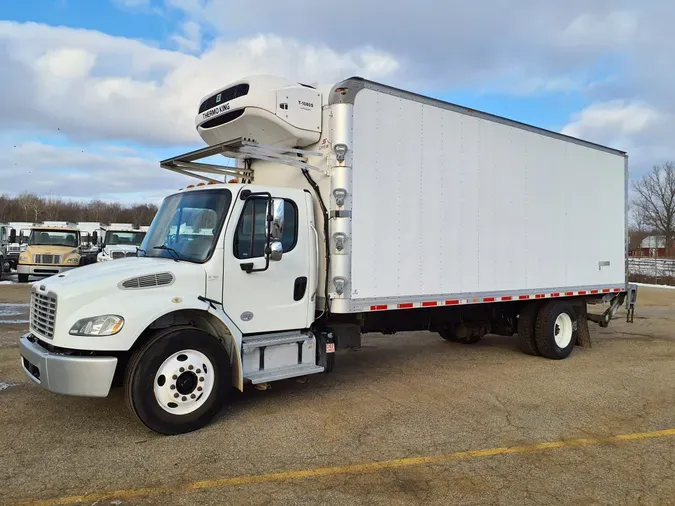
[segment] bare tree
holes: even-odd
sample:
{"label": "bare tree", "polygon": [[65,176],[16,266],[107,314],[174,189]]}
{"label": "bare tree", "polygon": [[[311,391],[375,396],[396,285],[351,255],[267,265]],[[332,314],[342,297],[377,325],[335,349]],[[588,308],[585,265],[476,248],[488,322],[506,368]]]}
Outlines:
{"label": "bare tree", "polygon": [[675,236],[675,163],[667,162],[662,165],[654,166],[652,170],[641,179],[632,184],[635,195],[633,203],[635,209],[633,215],[635,220],[639,219],[644,226],[654,230],[664,237],[665,241],[666,255],[670,254],[673,240]]}

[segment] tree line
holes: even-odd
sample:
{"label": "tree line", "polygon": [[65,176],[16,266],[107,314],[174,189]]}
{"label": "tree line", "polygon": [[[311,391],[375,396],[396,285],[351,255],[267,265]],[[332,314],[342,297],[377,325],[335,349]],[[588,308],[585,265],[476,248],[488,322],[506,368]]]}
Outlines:
{"label": "tree line", "polygon": [[31,193],[23,193],[15,197],[7,195],[0,195],[0,223],[5,223],[19,221],[33,222],[52,221],[119,223],[131,223],[136,227],[150,225],[158,209],[154,204],[138,204],[126,206],[113,202],[106,202],[98,199],[87,202],[79,202],[50,197],[41,197]]}
{"label": "tree line", "polygon": [[638,248],[641,241],[648,236],[659,236],[664,238],[666,256],[671,256],[675,251],[675,164],[669,161],[654,167],[640,179],[632,182],[633,197],[631,203],[630,249]]}

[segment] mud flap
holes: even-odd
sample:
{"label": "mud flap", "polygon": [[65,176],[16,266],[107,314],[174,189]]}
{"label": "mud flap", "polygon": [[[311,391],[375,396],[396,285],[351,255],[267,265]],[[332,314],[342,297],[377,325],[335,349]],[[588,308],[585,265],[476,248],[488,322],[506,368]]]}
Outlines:
{"label": "mud flap", "polygon": [[333,334],[323,332],[316,335],[317,343],[317,365],[324,367],[324,372],[328,373],[332,372],[335,362],[335,342]]}
{"label": "mud flap", "polygon": [[587,314],[587,307],[586,302],[583,302],[579,305],[573,306],[577,316],[577,339],[576,346],[591,348],[592,346]]}

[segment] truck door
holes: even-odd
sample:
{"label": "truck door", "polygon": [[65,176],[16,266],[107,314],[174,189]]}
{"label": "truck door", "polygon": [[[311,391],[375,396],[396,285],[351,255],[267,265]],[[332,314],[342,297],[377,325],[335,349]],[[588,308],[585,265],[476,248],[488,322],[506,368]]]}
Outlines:
{"label": "truck door", "polygon": [[266,211],[269,197],[261,195],[249,197],[245,200],[236,198],[232,216],[229,221],[224,246],[223,309],[244,334],[252,333],[300,329],[307,328],[312,321],[315,301],[313,285],[317,274],[311,275],[311,268],[316,266],[315,240],[311,234],[309,209],[306,204],[305,195],[302,191],[276,188],[271,190],[272,198],[284,200],[284,224],[282,238],[283,253],[280,260],[266,262]]}

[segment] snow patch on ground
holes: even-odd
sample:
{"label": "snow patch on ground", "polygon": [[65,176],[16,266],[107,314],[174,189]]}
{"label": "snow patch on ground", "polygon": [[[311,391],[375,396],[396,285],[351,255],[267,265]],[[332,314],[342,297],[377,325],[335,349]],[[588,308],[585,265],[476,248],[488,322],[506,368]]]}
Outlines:
{"label": "snow patch on ground", "polygon": [[17,383],[1,382],[0,380],[0,392],[15,386],[19,386],[18,385]]}
{"label": "snow patch on ground", "polygon": [[640,283],[632,283],[638,286],[645,287],[655,288],[668,289],[675,289],[675,286],[665,285],[650,284]]}
{"label": "snow patch on ground", "polygon": [[15,282],[10,280],[6,280],[4,281],[0,281],[0,285],[5,285],[14,284],[18,284]]}
{"label": "snow patch on ground", "polygon": [[0,324],[16,324],[29,323],[26,318],[29,311],[29,304],[25,303],[9,303],[7,304],[0,304]]}

